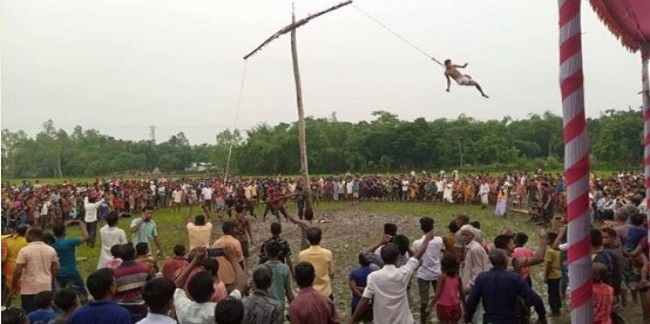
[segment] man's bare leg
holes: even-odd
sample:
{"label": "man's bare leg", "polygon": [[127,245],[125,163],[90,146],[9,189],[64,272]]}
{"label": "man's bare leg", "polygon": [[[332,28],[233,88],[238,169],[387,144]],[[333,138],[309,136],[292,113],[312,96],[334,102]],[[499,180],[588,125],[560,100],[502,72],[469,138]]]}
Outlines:
{"label": "man's bare leg", "polygon": [[482,89],[478,83],[475,83],[475,86],[477,89],[481,94],[484,98],[489,98],[489,96],[488,96],[484,93]]}

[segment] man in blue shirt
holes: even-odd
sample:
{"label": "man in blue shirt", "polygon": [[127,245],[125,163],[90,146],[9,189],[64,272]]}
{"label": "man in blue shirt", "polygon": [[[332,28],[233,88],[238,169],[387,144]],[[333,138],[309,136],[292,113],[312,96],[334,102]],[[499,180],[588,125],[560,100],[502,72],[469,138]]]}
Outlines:
{"label": "man in blue shirt", "polygon": [[87,287],[94,300],[75,311],[68,321],[68,324],[132,324],[129,312],[124,308],[118,305],[113,299],[116,289],[115,277],[112,269],[106,268],[102,268],[92,273],[88,278],[87,283]]}
{"label": "man in blue shirt", "polygon": [[[81,303],[84,304],[87,302],[87,292],[80,274],[77,268],[76,257],[76,247],[89,240],[89,236],[85,222],[78,220],[69,220],[62,224],[58,223],[53,226],[53,232],[56,239],[53,246],[59,258],[60,269],[56,276],[56,283],[59,288],[64,288],[68,287],[74,290],[77,294]],[[69,238],[65,237],[67,233],[66,226],[76,225],[75,224],[79,225],[82,233],[82,237]]]}
{"label": "man in blue shirt", "polygon": [[466,303],[465,322],[470,324],[478,304],[481,300],[485,310],[484,319],[484,323],[514,324],[520,323],[517,312],[517,303],[521,302],[520,298],[523,298],[529,305],[533,305],[539,318],[538,323],[547,324],[546,313],[543,302],[539,295],[533,291],[519,275],[511,271],[506,270],[508,260],[506,251],[502,249],[494,249],[489,252],[489,259],[493,266],[490,270],[479,274],[476,279]]}
{"label": "man in blue shirt", "polygon": [[[353,314],[363,295],[364,290],[367,284],[367,278],[369,274],[375,270],[370,266],[372,261],[365,257],[369,254],[359,253],[358,259],[360,267],[352,270],[349,276],[349,285],[352,292],[351,307],[351,314]],[[368,307],[357,320],[367,323],[371,323],[373,319],[373,312],[372,307]],[[373,253],[369,255],[375,255]]]}

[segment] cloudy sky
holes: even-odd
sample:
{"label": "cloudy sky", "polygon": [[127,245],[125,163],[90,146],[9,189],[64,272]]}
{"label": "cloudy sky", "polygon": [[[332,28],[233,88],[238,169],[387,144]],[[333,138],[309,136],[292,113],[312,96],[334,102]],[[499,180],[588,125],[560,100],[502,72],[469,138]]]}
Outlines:
{"label": "cloudy sky", "polygon": [[[2,41],[2,127],[36,134],[45,120],[52,118],[56,126],[71,131],[75,125],[97,129],[114,137],[138,140],[148,138],[150,125],[156,125],[156,139],[162,141],[183,130],[192,143],[214,143],[216,133],[227,128],[250,128],[265,121],[270,124],[297,119],[288,35],[277,40],[244,63],[242,57],[277,30],[290,22],[291,0],[1,0]],[[388,110],[408,120],[424,116],[427,120],[456,117],[462,113],[481,120],[506,117],[521,118],[548,110],[562,114],[558,82],[557,1],[534,0],[356,0],[354,4],[439,60],[450,58],[458,63],[470,62],[466,72],[481,83],[491,99],[481,98],[474,88],[453,86],[447,94],[441,68],[350,6],[320,18],[299,29],[298,42],[306,115],[329,117],[334,110],[339,120],[354,121],[370,119],[372,110]],[[585,1],[583,5],[583,44],[587,114],[594,117],[605,110],[640,106],[640,56],[628,53],[604,27]],[[337,0],[296,0],[298,18],[336,4]],[[237,119],[238,96],[244,69],[246,65],[242,100]]]}

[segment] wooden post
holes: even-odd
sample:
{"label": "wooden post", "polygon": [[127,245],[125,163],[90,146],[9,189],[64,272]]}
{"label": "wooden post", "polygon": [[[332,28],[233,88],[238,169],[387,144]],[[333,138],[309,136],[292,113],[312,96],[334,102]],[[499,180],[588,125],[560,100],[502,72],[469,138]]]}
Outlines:
{"label": "wooden post", "polygon": [[[301,170],[303,177],[303,190],[305,197],[306,209],[313,209],[311,189],[311,183],[309,174],[307,153],[306,134],[306,127],[305,123],[301,84],[298,62],[297,46],[296,41],[296,28],[291,30],[291,48],[293,71],[296,90],[296,96],[298,115],[299,145]],[[295,24],[295,11],[292,15],[292,24]]]}

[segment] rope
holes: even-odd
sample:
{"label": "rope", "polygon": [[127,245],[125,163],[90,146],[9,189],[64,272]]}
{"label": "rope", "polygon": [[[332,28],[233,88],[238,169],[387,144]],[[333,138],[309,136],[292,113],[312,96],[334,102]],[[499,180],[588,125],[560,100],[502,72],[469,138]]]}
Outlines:
{"label": "rope", "polygon": [[237,106],[235,113],[235,118],[233,126],[234,129],[230,139],[230,143],[228,151],[227,163],[226,166],[224,179],[227,180],[229,173],[230,164],[234,142],[232,137],[233,137],[237,126],[243,97],[243,92],[247,67],[247,60],[244,60],[244,64],[241,79],[240,86],[238,95]]}
{"label": "rope", "polygon": [[354,4],[352,4],[353,7],[365,16],[395,36],[414,49],[428,58],[431,59],[441,66],[445,65],[434,57],[430,55],[420,48],[387,26],[371,15],[364,11]]}

